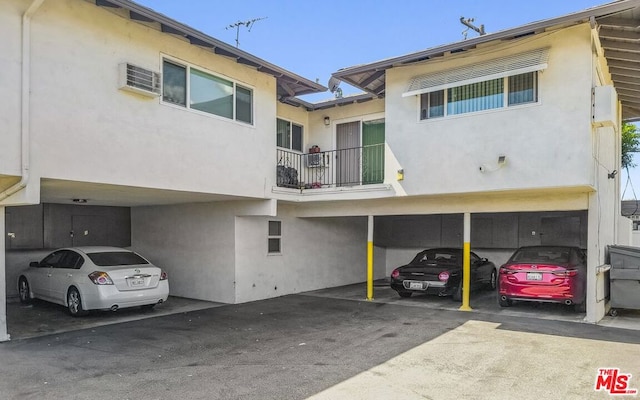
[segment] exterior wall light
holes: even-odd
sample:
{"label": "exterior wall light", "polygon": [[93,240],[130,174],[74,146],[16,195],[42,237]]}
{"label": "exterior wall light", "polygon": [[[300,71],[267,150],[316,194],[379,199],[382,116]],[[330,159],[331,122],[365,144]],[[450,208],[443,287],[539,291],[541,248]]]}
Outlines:
{"label": "exterior wall light", "polygon": [[479,167],[479,171],[482,173],[490,172],[494,172],[501,168],[505,166],[507,161],[506,155],[499,155],[497,160],[497,164],[494,166],[488,166],[484,164]]}
{"label": "exterior wall light", "polygon": [[331,122],[329,116],[325,116],[324,119],[324,124],[325,126],[329,126]]}
{"label": "exterior wall light", "polygon": [[397,170],[397,180],[400,181],[404,180],[404,169],[401,169]]}

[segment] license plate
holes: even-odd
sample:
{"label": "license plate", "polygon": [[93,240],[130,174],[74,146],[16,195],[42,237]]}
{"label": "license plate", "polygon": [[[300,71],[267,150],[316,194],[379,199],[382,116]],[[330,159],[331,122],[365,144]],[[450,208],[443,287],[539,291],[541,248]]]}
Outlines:
{"label": "license plate", "polygon": [[139,287],[144,286],[145,280],[144,282],[144,278],[132,278],[134,279],[129,279],[129,286],[132,287]]}
{"label": "license plate", "polygon": [[530,281],[541,281],[542,279],[542,273],[538,272],[528,272],[526,276],[526,279]]}
{"label": "license plate", "polygon": [[423,288],[423,286],[422,282],[410,282],[410,284],[409,289],[413,289],[422,290]]}

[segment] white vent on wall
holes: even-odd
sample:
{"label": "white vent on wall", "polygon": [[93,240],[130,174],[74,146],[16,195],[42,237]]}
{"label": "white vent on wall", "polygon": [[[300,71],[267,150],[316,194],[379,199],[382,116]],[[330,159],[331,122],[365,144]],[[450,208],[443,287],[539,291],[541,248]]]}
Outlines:
{"label": "white vent on wall", "polygon": [[617,126],[618,115],[617,108],[618,99],[617,98],[617,93],[614,87],[610,85],[600,86],[594,88],[593,95],[593,124],[597,126]]}
{"label": "white vent on wall", "polygon": [[125,90],[130,91],[147,96],[155,97],[160,95],[160,74],[156,72],[128,63],[123,63],[119,65],[119,88]]}

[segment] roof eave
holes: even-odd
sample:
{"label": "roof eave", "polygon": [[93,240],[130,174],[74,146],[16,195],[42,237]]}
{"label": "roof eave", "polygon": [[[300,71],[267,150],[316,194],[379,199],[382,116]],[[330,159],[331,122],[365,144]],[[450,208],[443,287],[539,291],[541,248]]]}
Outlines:
{"label": "roof eave", "polygon": [[[341,69],[331,75],[341,80],[348,81],[347,76],[355,74],[368,72],[374,70],[385,70],[397,66],[425,60],[442,53],[455,52],[475,47],[480,44],[502,39],[525,36],[534,33],[538,33],[551,27],[588,22],[591,17],[602,17],[635,8],[640,4],[640,0],[621,0],[621,1],[558,17],[535,22],[518,27],[480,36],[474,38],[432,48],[401,56],[361,65]],[[364,91],[368,89],[356,86]]]}
{"label": "roof eave", "polygon": [[251,54],[230,45],[146,7],[128,0],[86,0],[102,7],[117,7],[125,9],[135,16],[134,21],[159,23],[161,31],[168,33],[182,36],[195,45],[211,48],[214,53],[236,59],[236,62],[256,68],[260,72],[271,75],[278,79],[284,79],[288,82],[294,82],[304,87],[296,91],[296,95],[324,92],[329,88],[279,67]]}

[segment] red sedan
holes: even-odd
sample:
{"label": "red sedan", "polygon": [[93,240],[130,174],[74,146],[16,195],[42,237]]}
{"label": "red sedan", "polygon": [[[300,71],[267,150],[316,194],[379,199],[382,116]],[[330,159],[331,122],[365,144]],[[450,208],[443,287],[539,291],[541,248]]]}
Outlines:
{"label": "red sedan", "polygon": [[568,305],[573,305],[576,311],[585,312],[586,270],[586,254],[579,248],[566,246],[532,246],[519,248],[505,264],[499,268],[499,306],[504,307],[511,306],[513,301],[528,301],[562,303]]}

